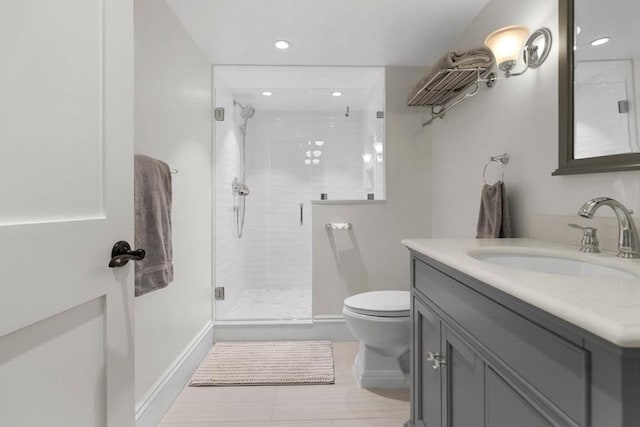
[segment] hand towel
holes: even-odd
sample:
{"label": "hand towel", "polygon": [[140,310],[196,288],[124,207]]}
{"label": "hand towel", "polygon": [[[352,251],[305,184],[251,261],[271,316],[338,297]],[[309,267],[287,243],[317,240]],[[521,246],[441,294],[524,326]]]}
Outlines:
{"label": "hand towel", "polygon": [[142,155],[135,155],[134,166],[134,197],[135,219],[135,247],[144,249],[147,253],[144,259],[135,263],[135,296],[139,296],[158,289],[166,287],[173,279],[171,213],[172,193],[170,167],[164,162]]}
{"label": "hand towel", "polygon": [[492,185],[485,184],[482,189],[481,200],[477,229],[477,234],[476,238],[506,238],[511,237],[511,229],[506,190],[503,182],[499,181]]}

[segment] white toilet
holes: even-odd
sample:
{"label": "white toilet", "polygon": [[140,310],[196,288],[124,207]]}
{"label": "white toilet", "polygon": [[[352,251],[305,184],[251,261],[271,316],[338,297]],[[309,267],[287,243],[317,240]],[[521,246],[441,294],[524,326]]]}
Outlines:
{"label": "white toilet", "polygon": [[354,363],[354,372],[359,385],[364,388],[404,388],[409,386],[409,367],[410,319],[410,291],[377,291],[358,294],[344,299],[343,313],[348,327],[353,335],[360,341],[360,347]]}

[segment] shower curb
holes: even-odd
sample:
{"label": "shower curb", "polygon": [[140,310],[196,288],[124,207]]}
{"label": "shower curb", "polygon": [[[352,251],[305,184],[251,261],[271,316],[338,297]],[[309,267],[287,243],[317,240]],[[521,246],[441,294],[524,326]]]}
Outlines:
{"label": "shower curb", "polygon": [[329,316],[315,316],[312,321],[292,323],[262,322],[234,322],[216,323],[214,337],[215,341],[269,341],[292,340],[327,340],[335,342],[348,341],[357,341],[350,332],[342,315],[331,315]]}

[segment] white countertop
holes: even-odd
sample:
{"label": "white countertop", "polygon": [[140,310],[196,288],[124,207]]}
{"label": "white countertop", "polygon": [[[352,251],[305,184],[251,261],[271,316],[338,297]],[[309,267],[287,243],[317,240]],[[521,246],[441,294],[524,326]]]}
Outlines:
{"label": "white countertop", "polygon": [[586,254],[579,252],[577,247],[530,239],[409,239],[402,242],[405,246],[451,267],[594,334],[621,347],[640,347],[640,278],[602,278],[549,274],[490,264],[471,257],[466,252],[481,249],[509,249],[519,253],[542,254],[592,262],[619,268],[640,275],[640,260],[628,260],[617,258],[615,253]]}

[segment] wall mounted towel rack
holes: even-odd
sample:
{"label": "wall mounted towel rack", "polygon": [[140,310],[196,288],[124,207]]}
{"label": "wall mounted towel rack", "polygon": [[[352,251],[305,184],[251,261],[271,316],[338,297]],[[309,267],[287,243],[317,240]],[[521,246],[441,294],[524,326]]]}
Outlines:
{"label": "wall mounted towel rack", "polygon": [[499,181],[504,181],[504,166],[508,164],[510,160],[508,152],[503,154],[489,157],[489,160],[485,164],[483,168],[483,180],[485,184],[489,185],[486,179],[486,175],[487,167],[492,163],[497,163],[500,167],[500,176]]}
{"label": "wall mounted towel rack", "polygon": [[[408,106],[426,106],[431,107],[431,118],[422,124],[423,127],[428,125],[438,118],[444,118],[445,114],[454,108],[462,102],[474,96],[479,92],[481,83],[485,83],[488,88],[494,87],[497,79],[496,74],[492,72],[484,77],[488,70],[487,68],[457,68],[455,69],[444,69],[439,71],[414,94],[407,103]],[[475,85],[475,88],[469,92],[464,92],[470,87]]]}

